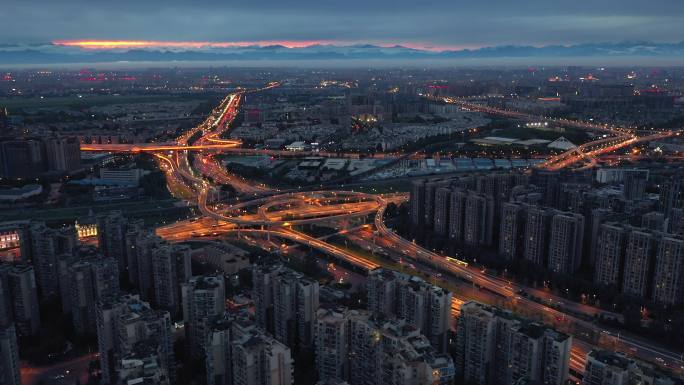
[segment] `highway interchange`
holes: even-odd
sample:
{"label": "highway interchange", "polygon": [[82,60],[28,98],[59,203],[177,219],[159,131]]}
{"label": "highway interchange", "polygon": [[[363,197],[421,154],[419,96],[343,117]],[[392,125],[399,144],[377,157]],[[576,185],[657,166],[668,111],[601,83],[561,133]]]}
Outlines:
{"label": "highway interchange", "polygon": [[[158,234],[169,241],[180,242],[199,237],[220,237],[234,233],[287,240],[310,247],[362,270],[370,270],[382,266],[382,258],[370,259],[347,248],[340,247],[298,231],[296,227],[303,224],[330,225],[341,221],[360,220],[373,216],[373,231],[365,233],[371,246],[412,261],[411,268],[439,275],[443,281],[458,280],[471,283],[482,290],[454,294],[453,312],[456,316],[462,302],[474,298],[490,297],[497,304],[538,318],[574,335],[571,368],[577,373],[582,373],[586,354],[592,347],[590,333],[611,341],[614,349],[669,368],[680,373],[684,372],[680,353],[670,351],[624,332],[600,326],[592,320],[598,315],[617,318],[621,316],[597,308],[573,302],[541,290],[532,289],[488,274],[485,270],[428,250],[394,233],[384,222],[384,214],[389,202],[400,203],[408,199],[407,194],[376,195],[347,191],[281,191],[249,181],[228,172],[215,158],[215,152],[245,152],[238,141],[220,139],[238,114],[240,101],[245,92],[255,92],[279,86],[276,81],[259,90],[240,90],[228,95],[204,122],[184,134],[173,143],[149,144],[83,145],[82,151],[153,152],[166,174],[169,188],[177,196],[197,204],[202,214],[200,218],[178,222],[157,229]],[[554,171],[583,161],[592,166],[596,157],[642,141],[660,139],[681,133],[671,131],[655,132],[647,136],[638,137],[633,130],[573,121],[559,122],[592,131],[605,132],[606,137],[548,159],[540,166]],[[487,107],[456,99],[445,98],[444,102],[457,104],[467,109],[521,119],[535,119],[530,115]],[[223,203],[214,199],[221,184],[229,184],[241,195],[242,201],[232,204]],[[364,234],[353,233],[362,242]],[[192,162],[189,156],[190,152],[195,153]],[[329,154],[317,153],[321,157]]]}

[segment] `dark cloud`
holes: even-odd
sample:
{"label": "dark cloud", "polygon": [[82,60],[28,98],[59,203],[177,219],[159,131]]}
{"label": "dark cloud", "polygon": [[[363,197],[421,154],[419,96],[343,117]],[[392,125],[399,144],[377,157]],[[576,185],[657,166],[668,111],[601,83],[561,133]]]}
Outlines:
{"label": "dark cloud", "polygon": [[20,0],[4,0],[0,9],[0,43],[22,43],[41,42],[59,39],[122,39],[242,41],[269,40],[327,40],[381,43],[413,43],[441,46],[472,46],[515,44],[565,44],[600,41],[646,40],[670,42],[684,39],[684,1],[678,0],[562,0],[348,0],[344,1],[320,0],[206,0],[202,1],[158,0],[121,0],[117,1],[83,0],[42,1]]}

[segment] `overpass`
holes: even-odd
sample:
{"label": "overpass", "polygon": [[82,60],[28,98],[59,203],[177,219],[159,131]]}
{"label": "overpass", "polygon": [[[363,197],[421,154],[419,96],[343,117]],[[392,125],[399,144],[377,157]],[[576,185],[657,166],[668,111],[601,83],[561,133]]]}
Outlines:
{"label": "overpass", "polygon": [[181,151],[196,150],[220,150],[233,149],[242,144],[240,141],[225,141],[227,142],[196,145],[191,145],[179,144],[174,142],[158,143],[114,144],[81,144],[80,151],[99,152],[134,153],[149,152]]}

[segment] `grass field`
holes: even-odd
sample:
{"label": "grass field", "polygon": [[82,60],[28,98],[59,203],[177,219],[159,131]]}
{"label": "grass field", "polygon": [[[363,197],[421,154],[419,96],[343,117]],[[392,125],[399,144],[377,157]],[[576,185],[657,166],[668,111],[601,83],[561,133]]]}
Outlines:
{"label": "grass field", "polygon": [[352,190],[356,192],[361,192],[374,194],[378,194],[402,192],[406,192],[410,191],[411,185],[411,181],[406,178],[398,178],[400,179],[395,179],[359,182],[348,185],[341,185],[340,188],[346,190]]}
{"label": "grass field", "polygon": [[79,217],[87,216],[91,209],[94,214],[116,210],[121,210],[126,216],[150,218],[155,221],[159,219],[163,220],[167,216],[175,217],[179,213],[188,209],[172,205],[176,200],[153,201],[155,202],[144,200],[142,201],[127,202],[104,204],[94,204],[86,206],[80,206],[61,208],[32,209],[30,212],[30,218],[26,218],[26,210],[4,210],[0,217],[0,221],[7,221],[25,219],[39,220],[49,222],[70,222]]}
{"label": "grass field", "polygon": [[36,98],[0,98],[0,106],[4,106],[11,110],[23,108],[58,107],[64,107],[83,108],[113,104],[121,104],[144,103],[164,101],[204,100],[212,96],[204,95],[89,95],[81,97],[75,96]]}

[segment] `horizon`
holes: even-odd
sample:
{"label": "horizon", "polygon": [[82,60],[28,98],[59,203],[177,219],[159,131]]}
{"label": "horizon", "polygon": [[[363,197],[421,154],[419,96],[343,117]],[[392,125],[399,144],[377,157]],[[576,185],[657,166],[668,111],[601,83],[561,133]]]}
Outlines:
{"label": "horizon", "polygon": [[0,385],[184,385],[385,385],[633,384],[684,385],[684,88],[684,0],[599,0],[594,2],[534,0],[344,0],[116,0],[4,0],[0,18]]}
{"label": "horizon", "polygon": [[684,3],[667,0],[657,0],[647,3],[635,0],[603,0],[595,3],[491,0],[484,4],[458,1],[432,0],[417,2],[410,0],[349,0],[343,4],[327,0],[258,0],[228,4],[215,0],[201,0],[190,3],[181,0],[147,1],[122,0],[116,3],[93,3],[82,0],[63,0],[57,3],[38,1],[29,6],[22,0],[7,0],[0,15],[0,65],[4,68],[29,65],[148,62],[159,63],[199,62],[220,63],[259,61],[270,60],[302,66],[302,61],[362,61],[366,63],[391,60],[397,64],[459,65],[474,61],[487,65],[510,57],[514,63],[529,57],[528,63],[564,63],[568,57],[579,63],[648,63],[649,58],[658,65],[678,65],[684,55]]}
{"label": "horizon", "polygon": [[0,45],[0,68],[9,69],[15,68],[93,66],[104,67],[179,66],[220,65],[234,67],[252,66],[263,67],[283,66],[290,67],[309,67],[343,68],[375,66],[381,68],[404,66],[446,67],[451,66],[502,66],[567,65],[610,66],[646,65],[674,67],[684,65],[684,41],[675,43],[659,43],[647,41],[631,41],[534,46],[530,45],[508,45],[453,49],[414,46],[398,43],[335,42],[323,41],[150,41],[144,40],[57,40],[48,43],[28,45]]}
{"label": "horizon", "polygon": [[38,1],[30,8],[24,1],[7,0],[0,15],[0,44],[29,44],[60,41],[113,41],[258,43],[282,42],[299,45],[314,42],[325,42],[338,45],[363,43],[385,46],[397,44],[431,50],[478,48],[490,46],[522,45],[539,46],[631,41],[680,42],[683,30],[684,3],[665,0],[655,0],[646,4],[636,0],[604,0],[590,4],[549,2],[541,0],[523,0],[513,3],[506,0],[490,0],[485,8],[482,4],[431,0],[418,3],[408,0],[377,0],[373,1],[351,0],[343,4],[329,1],[300,0],[296,2],[268,0],[227,4],[213,0],[201,0],[189,4],[180,0],[142,2],[130,0],[123,0],[113,4],[95,4],[82,0],[65,0],[58,3]]}

